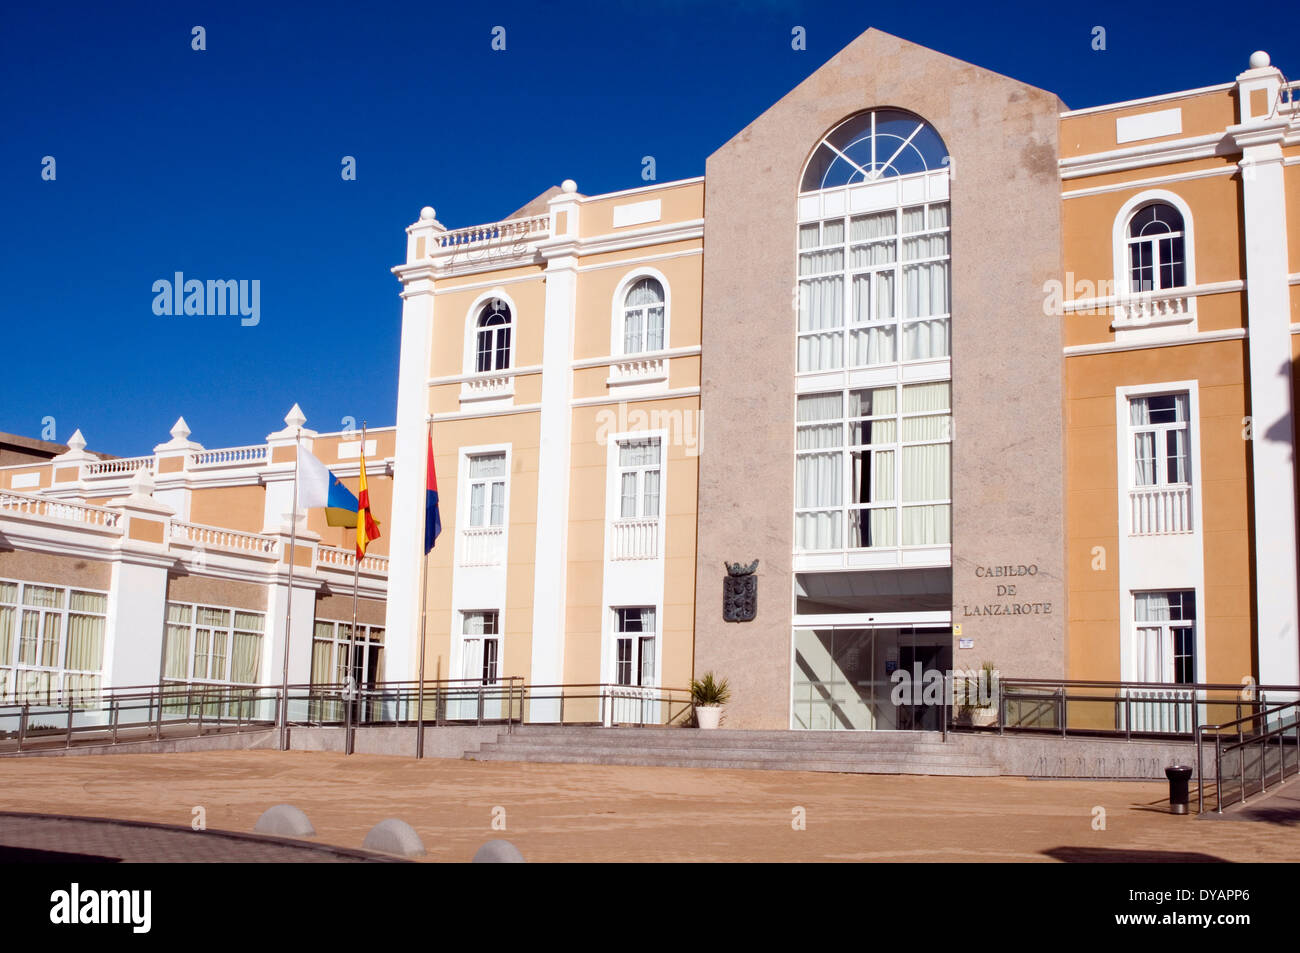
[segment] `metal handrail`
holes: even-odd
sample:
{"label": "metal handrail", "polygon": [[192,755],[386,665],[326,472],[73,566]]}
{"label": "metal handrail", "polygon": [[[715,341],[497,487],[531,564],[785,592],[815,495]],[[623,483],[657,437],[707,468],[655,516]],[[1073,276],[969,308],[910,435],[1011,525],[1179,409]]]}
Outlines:
{"label": "metal handrail", "polygon": [[[1300,773],[1300,699],[1264,708],[1251,714],[1219,724],[1198,725],[1195,734],[1197,754],[1198,800],[1198,813],[1204,813],[1203,745],[1206,734],[1213,734],[1215,745],[1215,785],[1217,813],[1223,814],[1223,762],[1225,754],[1241,751],[1237,802],[1246,804],[1246,750],[1257,744],[1260,750],[1259,775],[1260,793],[1266,793],[1268,782],[1267,756],[1269,739],[1278,738],[1278,784],[1287,777],[1287,764],[1285,740],[1288,733],[1292,735],[1297,752],[1295,773]],[[1253,728],[1256,723],[1262,723],[1262,731],[1245,732],[1242,727],[1249,725]],[[1277,726],[1268,728],[1270,716],[1276,716]],[[1235,735],[1237,740],[1224,745],[1224,738]],[[1285,720],[1284,712],[1291,715],[1290,721]]]}
{"label": "metal handrail", "polygon": [[[1071,703],[1095,703],[1115,705],[1115,728],[1075,726],[1073,730],[1095,735],[1115,735],[1130,739],[1136,735],[1193,737],[1200,721],[1196,710],[1210,706],[1234,706],[1238,714],[1265,706],[1265,694],[1300,697],[1300,685],[1221,683],[1179,683],[1066,679],[1018,678],[1007,677],[997,680],[998,733],[1008,730],[1034,732],[1054,731],[1064,737],[1072,730],[1067,717]],[[1056,724],[1051,727],[1010,724],[1008,707],[1013,702],[1050,703],[1057,711]],[[1174,726],[1134,728],[1134,713],[1146,707],[1176,705]],[[1177,692],[1185,698],[1142,698],[1142,692]],[[1190,709],[1184,716],[1181,705]]]}

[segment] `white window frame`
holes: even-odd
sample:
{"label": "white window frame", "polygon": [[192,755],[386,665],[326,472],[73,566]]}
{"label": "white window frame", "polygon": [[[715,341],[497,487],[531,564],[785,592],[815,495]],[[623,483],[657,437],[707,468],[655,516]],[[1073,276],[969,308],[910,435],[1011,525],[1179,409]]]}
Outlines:
{"label": "white window frame", "polygon": [[[76,685],[75,690],[98,691],[110,662],[109,656],[108,609],[112,599],[109,592],[91,587],[75,586],[0,577],[0,582],[17,585],[15,601],[2,603],[13,611],[13,624],[9,658],[0,658],[0,669],[6,670],[8,677],[0,690],[0,702],[17,698],[16,688],[20,672],[39,672],[49,676],[49,693],[75,689],[68,683],[70,678],[89,683]],[[74,614],[103,619],[100,668],[96,671],[67,668],[69,617]],[[38,613],[41,620],[36,647],[37,663],[29,664],[21,661],[23,620],[28,612]],[[59,609],[24,605],[24,599],[28,586],[62,591],[62,604]],[[105,613],[71,611],[70,604],[73,591],[105,597]],[[45,640],[47,618],[57,618],[56,662],[51,667],[40,663],[41,647]]]}
{"label": "white window frame", "polygon": [[[472,679],[474,684],[491,685],[500,685],[503,676],[504,640],[503,610],[499,608],[457,609],[458,633],[455,664],[455,680]],[[490,640],[496,643],[495,677],[492,681],[485,680],[481,670],[485,659],[482,650],[478,654],[478,674],[470,677],[464,674],[468,644],[472,642],[485,643]],[[496,633],[473,634],[465,632],[468,618],[475,615],[494,615],[496,620]],[[463,681],[457,681],[462,688],[471,683]]]}
{"label": "white window frame", "polygon": [[[611,636],[610,683],[621,687],[638,688],[657,688],[661,685],[660,660],[662,649],[662,609],[655,605],[621,605],[612,607]],[[625,632],[620,628],[620,611],[641,611],[646,609],[653,610],[655,617],[655,627],[651,633]],[[632,643],[631,673],[633,680],[625,683],[619,681],[619,641],[627,640]],[[649,681],[644,681],[644,644],[647,640],[651,642],[653,671]]]}
{"label": "white window frame", "polygon": [[[1189,391],[1181,390],[1135,394],[1129,394],[1126,398],[1128,429],[1128,489],[1133,490],[1156,487],[1191,487],[1198,479],[1193,466],[1192,441],[1193,420],[1191,395]],[[1131,419],[1131,408],[1134,401],[1164,396],[1186,398],[1187,419],[1181,423],[1132,424]],[[1167,433],[1183,429],[1186,433],[1187,463],[1186,467],[1188,479],[1184,481],[1171,481],[1168,476]],[[1140,485],[1137,481],[1137,440],[1138,434],[1153,434],[1152,440],[1156,480],[1152,483]]]}
{"label": "white window frame", "polygon": [[[1200,592],[1191,586],[1174,589],[1142,589],[1129,592],[1129,621],[1132,628],[1131,663],[1135,672],[1143,665],[1141,641],[1138,636],[1141,629],[1159,629],[1161,678],[1144,680],[1172,685],[1189,685],[1204,681],[1201,677],[1200,664],[1201,620],[1202,612]],[[1168,594],[1190,592],[1193,598],[1194,614],[1192,620],[1138,620],[1137,615],[1138,596],[1146,594]],[[1193,678],[1191,682],[1177,682],[1175,661],[1176,645],[1172,630],[1191,627],[1192,632],[1192,655]]]}
{"label": "white window frame", "polygon": [[[1150,189],[1142,191],[1128,199],[1118,211],[1113,222],[1112,241],[1113,254],[1114,294],[1120,298],[1131,298],[1150,295],[1160,296],[1189,290],[1196,285],[1194,222],[1190,207],[1182,197],[1173,192],[1162,189]],[[1141,292],[1131,291],[1129,248],[1129,226],[1133,217],[1142,207],[1157,203],[1168,204],[1177,210],[1183,219],[1184,258],[1184,285],[1172,288]]]}
{"label": "white window frame", "polygon": [[[664,479],[664,469],[665,448],[663,438],[656,434],[637,437],[626,437],[617,439],[614,460],[616,470],[615,481],[615,493],[617,504],[615,520],[632,519],[650,519],[663,520],[665,490]],[[658,450],[658,460],[654,464],[626,467],[619,464],[622,449],[627,445],[639,443],[654,444]],[[630,474],[636,475],[635,508],[641,511],[630,515],[623,515],[623,489],[624,477]],[[650,472],[657,472],[659,481],[655,512],[651,513],[644,512],[646,499],[645,487],[646,481],[645,477]]]}
{"label": "white window frame", "polygon": [[[651,267],[639,266],[626,274],[616,287],[611,302],[611,332],[610,357],[625,357],[631,359],[649,359],[671,348],[672,289],[669,280],[661,271]],[[630,352],[625,350],[624,322],[627,296],[636,283],[645,278],[652,278],[658,282],[664,294],[663,347],[659,349]]]}
{"label": "white window frame", "polygon": [[[167,599],[164,604],[163,641],[163,653],[160,665],[160,680],[173,684],[258,685],[263,684],[267,674],[263,663],[271,634],[268,630],[268,613],[262,610]],[[187,607],[190,611],[188,625],[189,632],[186,676],[183,680],[170,678],[165,673],[168,648],[168,626],[184,624],[166,621],[167,608],[173,605]],[[227,636],[225,661],[226,679],[216,679],[194,676],[197,646],[197,632],[199,628],[221,631]],[[236,633],[259,635],[258,678],[255,682],[235,682],[231,677],[234,658],[234,637]],[[198,624],[197,615],[199,609],[228,612],[230,621],[223,627]],[[263,631],[255,633],[248,629],[238,628],[234,625],[236,613],[240,612],[262,617]],[[210,647],[207,658],[212,657]]]}
{"label": "white window frame", "polygon": [[[465,528],[504,528],[508,520],[509,454],[503,450],[479,452],[466,453],[465,504]],[[474,460],[492,456],[501,456],[503,473],[498,477],[473,477],[469,475]],[[474,523],[474,491],[476,487],[483,487],[483,498],[481,502],[481,522]],[[499,522],[493,522],[494,509],[493,490],[498,484],[501,488],[501,513]]]}
{"label": "white window frame", "polygon": [[[903,510],[910,507],[947,505],[949,509],[949,538],[952,534],[952,499],[903,502],[902,474],[903,450],[908,447],[947,444],[952,467],[953,422],[953,392],[951,379],[940,379],[867,384],[812,390],[799,389],[795,396],[794,420],[796,448],[800,424],[797,411],[799,398],[839,393],[841,397],[840,442],[833,446],[794,451],[792,485],[797,492],[798,460],[801,456],[835,453],[840,457],[841,502],[837,506],[815,507],[798,507],[796,495],[792,509],[792,538],[797,569],[806,569],[807,556],[815,559],[828,555],[839,556],[850,553],[899,554],[907,552],[931,553],[938,549],[950,550],[952,542],[903,544]],[[946,383],[949,388],[948,426],[945,440],[903,440],[903,420],[942,416],[943,412],[903,412],[903,391],[908,385]],[[886,503],[863,506],[849,502],[853,473],[853,454],[859,452],[893,451],[894,457],[894,499]],[[894,546],[849,546],[849,515],[852,510],[868,512],[877,509],[891,509],[894,513]],[[798,514],[805,512],[821,512],[838,509],[840,522],[840,546],[823,549],[801,549],[798,540]],[[893,387],[895,392],[895,410],[889,415],[875,414],[868,418],[849,417],[847,412],[850,391]],[[887,444],[856,445],[849,442],[850,420],[891,419],[895,421],[895,441]],[[950,468],[949,481],[951,490],[953,473]]]}
{"label": "white window frame", "polygon": [[[951,360],[952,323],[951,201],[945,196],[898,203],[892,207],[862,211],[856,210],[797,223],[795,247],[795,361],[797,378],[856,370],[924,365]],[[909,267],[948,262],[948,310],[911,318],[905,316],[906,272]],[[802,331],[798,326],[804,283],[810,280],[839,276],[841,284],[841,322],[838,328]],[[948,322],[948,354],[904,358],[904,339],[907,328],[935,320]],[[871,364],[852,363],[849,359],[855,332],[871,329],[890,329],[893,335],[893,360]],[[813,339],[839,331],[841,360],[838,366],[799,370],[799,346],[802,339]],[[853,241],[852,236],[852,219],[889,213],[895,216],[893,236]],[[884,264],[853,266],[852,250],[855,245],[878,244],[893,239],[895,259]],[[801,274],[800,257],[813,252],[840,250],[842,259],[840,268],[808,275]],[[912,259],[904,258],[905,241],[911,239],[936,237],[947,236],[948,252]],[[875,319],[877,291],[882,273],[893,273],[893,298],[892,317],[884,320]],[[857,323],[854,318],[854,278],[870,275],[869,321]],[[924,228],[903,233],[903,212],[916,208],[923,209]],[[824,244],[825,225],[836,222],[842,227],[844,237],[840,243]],[[948,208],[948,225],[934,226],[929,225],[931,207],[941,205]],[[819,243],[815,247],[801,248],[799,236],[808,226],[817,226]]]}
{"label": "white window frame", "polygon": [[[341,633],[342,628],[351,628],[351,621],[316,618],[313,627],[313,648],[316,642],[329,642],[331,646],[330,670],[334,677],[334,683],[339,684],[343,683],[347,676],[345,656],[349,647],[349,637]],[[381,648],[380,659],[380,671],[375,673],[375,681],[382,681],[382,670],[384,666],[386,649],[383,637],[385,626],[358,622],[355,646],[364,652],[369,645],[376,645]],[[363,655],[363,683],[368,681],[369,669],[369,654]],[[318,635],[317,626],[330,625],[330,635],[324,636]],[[377,631],[381,634],[377,637],[373,634]]]}
{"label": "white window frame", "polygon": [[[464,375],[479,378],[510,377],[513,386],[513,375],[518,363],[520,312],[516,303],[502,287],[498,286],[479,294],[473,301],[466,312],[463,361]],[[500,300],[510,311],[511,342],[507,364],[504,368],[478,372],[477,366],[479,319],[484,308],[494,300]],[[492,396],[513,396],[513,390],[508,394],[496,394]],[[468,396],[462,392],[462,400]]]}

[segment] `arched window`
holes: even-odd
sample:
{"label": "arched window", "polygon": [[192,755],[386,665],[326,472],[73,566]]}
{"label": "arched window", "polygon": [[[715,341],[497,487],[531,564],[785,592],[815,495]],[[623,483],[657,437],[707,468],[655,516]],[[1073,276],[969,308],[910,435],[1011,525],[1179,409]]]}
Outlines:
{"label": "arched window", "polygon": [[477,321],[477,354],[476,371],[484,372],[507,369],[510,365],[512,316],[509,306],[503,301],[495,299],[484,304]]}
{"label": "arched window", "polygon": [[1171,205],[1160,201],[1141,206],[1132,216],[1129,222],[1127,238],[1130,292],[1149,292],[1185,286],[1186,281],[1185,229],[1182,214]]}
{"label": "arched window", "polygon": [[628,291],[624,301],[623,316],[623,352],[629,354],[660,351],[664,348],[665,308],[665,296],[663,287],[659,281],[651,277],[644,277],[637,281]]}
{"label": "arched window", "polygon": [[943,169],[948,166],[948,153],[941,137],[928,123],[911,113],[894,109],[881,109],[857,114],[842,122],[826,136],[814,151],[805,170],[800,191],[807,192]]}

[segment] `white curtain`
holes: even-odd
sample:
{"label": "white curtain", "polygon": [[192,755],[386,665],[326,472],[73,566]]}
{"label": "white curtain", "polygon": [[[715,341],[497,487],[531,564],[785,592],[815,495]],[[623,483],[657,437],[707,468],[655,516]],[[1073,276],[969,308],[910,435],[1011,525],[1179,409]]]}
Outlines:
{"label": "white curtain", "polygon": [[902,545],[942,545],[951,543],[950,524],[950,505],[934,505],[932,506],[905,506],[902,510],[903,536]]}
{"label": "white curtain", "polygon": [[902,408],[904,414],[935,412],[950,409],[950,383],[946,381],[905,385],[903,389]]}
{"label": "white curtain", "polygon": [[843,308],[843,280],[840,275],[801,281],[799,287],[799,329],[803,332],[813,331],[822,333],[801,335],[798,344],[798,370],[805,371],[836,369],[843,366],[842,346]]}
{"label": "white curtain", "polygon": [[624,351],[629,354],[644,351],[657,351],[663,348],[664,302],[665,298],[662,286],[656,279],[647,277],[638,281],[629,291],[625,300],[625,334]]}
{"label": "white curtain", "polygon": [[[866,366],[893,362],[895,358],[895,327],[891,324],[884,326],[855,327],[850,331],[848,366]],[[868,274],[854,276],[852,285],[853,299],[852,321],[854,325],[870,325],[872,321],[871,292],[872,275]]]}
{"label": "white curtain", "polygon": [[904,266],[904,318],[913,318],[946,315],[949,311],[949,273],[950,263],[946,261],[937,261]]}
{"label": "white curtain", "polygon": [[905,324],[903,330],[903,360],[919,360],[937,358],[950,356],[949,318],[935,318]]}
{"label": "white curtain", "polygon": [[851,220],[850,235],[850,241],[857,242],[877,239],[895,235],[897,226],[896,216],[893,210],[874,214],[855,217]]}
{"label": "white curtain", "polygon": [[255,684],[259,681],[262,636],[258,634],[234,632],[232,657],[230,667],[230,681],[238,683]]}
{"label": "white curtain", "polygon": [[904,502],[916,502],[947,499],[951,497],[950,466],[950,445],[945,443],[902,447],[902,498]]}
{"label": "white curtain", "polygon": [[919,206],[917,207],[907,208],[902,210],[903,234],[912,233],[925,230],[925,211],[924,207]]}

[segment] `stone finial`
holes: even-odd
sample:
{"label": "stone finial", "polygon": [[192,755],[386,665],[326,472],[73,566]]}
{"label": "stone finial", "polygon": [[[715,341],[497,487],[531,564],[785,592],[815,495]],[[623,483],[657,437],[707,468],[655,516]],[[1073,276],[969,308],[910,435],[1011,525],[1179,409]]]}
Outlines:
{"label": "stone finial", "polygon": [[129,483],[130,495],[134,497],[151,497],[154,489],[154,478],[148,467],[143,466],[136,470]]}
{"label": "stone finial", "polygon": [[577,192],[577,185],[575,181],[571,179],[565,179],[561,185],[561,191],[566,194],[573,194]]}
{"label": "stone finial", "polygon": [[421,221],[431,221],[435,220],[436,214],[435,209],[430,206],[426,206],[421,209],[419,217]]}
{"label": "stone finial", "polygon": [[301,409],[298,403],[295,403],[284,419],[284,421],[288,428],[292,429],[300,427],[306,422],[306,418]]}
{"label": "stone finial", "polygon": [[1252,53],[1249,60],[1249,65],[1251,69],[1257,69],[1269,67],[1271,64],[1271,56],[1265,51],[1259,50]]}
{"label": "stone finial", "polygon": [[80,429],[77,429],[69,439],[67,445],[70,450],[78,452],[84,451],[87,443]]}
{"label": "stone finial", "polygon": [[185,441],[192,432],[183,416],[177,418],[177,420],[170,431],[172,438],[177,441]]}

